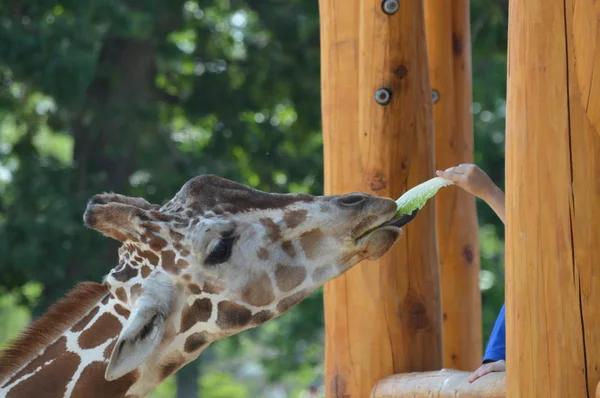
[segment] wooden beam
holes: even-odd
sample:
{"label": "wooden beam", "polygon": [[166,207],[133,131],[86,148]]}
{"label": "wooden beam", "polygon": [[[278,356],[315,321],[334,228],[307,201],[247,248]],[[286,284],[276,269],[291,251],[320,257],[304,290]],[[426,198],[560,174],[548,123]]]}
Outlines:
{"label": "wooden beam", "polygon": [[600,273],[597,266],[600,253],[600,138],[598,131],[599,108],[593,104],[600,94],[598,83],[600,64],[592,62],[599,55],[594,46],[598,39],[597,23],[600,11],[594,1],[563,1],[530,0],[511,2],[509,14],[509,52],[507,106],[507,156],[506,160],[507,184],[506,274],[507,294],[507,391],[509,397],[592,397],[600,378],[600,305]]}
{"label": "wooden beam", "polygon": [[[479,284],[480,257],[477,216],[474,196],[461,189],[451,188],[439,192],[436,197],[438,244],[441,269],[443,326],[444,367],[465,370],[474,370],[481,364],[482,356],[481,300]],[[474,142],[471,110],[472,96],[469,2],[465,0],[430,0],[425,3],[425,21],[431,81],[431,86],[435,93],[433,110],[437,169],[443,169],[463,163],[473,163]]]}
{"label": "wooden beam", "polygon": [[390,376],[383,379],[375,386],[370,397],[375,398],[455,398],[459,397],[478,398],[506,398],[506,377],[505,372],[495,372],[484,376],[473,383],[467,382],[471,372],[442,369],[443,370],[415,373],[409,373]]}
{"label": "wooden beam", "polygon": [[[382,11],[382,0],[320,0],[323,128],[325,173],[325,193],[332,194],[353,191],[360,191],[396,198],[408,189],[434,176],[434,139],[432,125],[431,92],[429,83],[422,2],[403,2],[395,14],[387,15]],[[436,246],[435,205],[428,203],[405,229],[403,235],[394,248],[378,261],[365,261],[324,287],[326,336],[325,381],[327,397],[368,397],[375,383],[385,376],[401,372],[439,369],[442,365],[441,321],[439,267]],[[381,87],[391,91],[391,102],[385,106],[375,102],[375,93]]]}

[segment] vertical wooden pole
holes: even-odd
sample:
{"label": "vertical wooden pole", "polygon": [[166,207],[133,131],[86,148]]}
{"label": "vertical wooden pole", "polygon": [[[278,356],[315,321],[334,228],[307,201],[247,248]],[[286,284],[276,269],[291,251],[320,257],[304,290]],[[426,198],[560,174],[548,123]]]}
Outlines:
{"label": "vertical wooden pole", "polygon": [[[361,191],[396,198],[406,190],[434,176],[434,141],[432,119],[431,92],[429,83],[422,2],[403,2],[395,14],[387,15],[382,11],[382,0],[320,0],[322,85],[322,104],[325,166],[325,192],[331,194],[353,191]],[[368,397],[375,383],[385,376],[401,372],[435,370],[442,366],[441,320],[439,268],[436,246],[435,207],[433,203],[426,205],[407,227],[396,246],[377,262],[366,261],[326,285],[324,290],[326,334],[326,389],[328,397]],[[391,102],[382,106],[375,101],[375,93],[382,87],[391,91]]]}
{"label": "vertical wooden pole", "polygon": [[[438,192],[436,199],[438,243],[441,271],[443,326],[444,367],[462,370],[474,370],[480,365],[482,357],[481,300],[479,285],[480,259],[477,216],[474,197],[462,189],[452,188]],[[433,109],[437,168],[443,169],[463,163],[473,163],[473,125],[471,111],[472,95],[469,2],[465,0],[427,0],[425,4],[425,21],[431,83],[434,94]]]}
{"label": "vertical wooden pole", "polygon": [[509,14],[509,51],[507,109],[507,247],[507,397],[591,397],[600,379],[600,275],[598,263],[600,256],[600,140],[599,130],[600,62],[596,45],[599,41],[597,25],[600,10],[593,0],[573,1],[528,0],[511,2]]}

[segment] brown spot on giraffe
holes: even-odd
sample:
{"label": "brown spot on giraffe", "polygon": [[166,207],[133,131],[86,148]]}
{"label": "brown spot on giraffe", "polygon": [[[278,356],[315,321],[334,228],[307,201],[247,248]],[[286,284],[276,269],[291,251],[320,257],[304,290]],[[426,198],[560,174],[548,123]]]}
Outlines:
{"label": "brown spot on giraffe", "polygon": [[122,330],[122,324],[113,314],[107,313],[103,313],[96,321],[93,325],[79,336],[78,343],[81,348],[86,349],[93,348],[105,342],[106,340],[106,336],[115,336]]}
{"label": "brown spot on giraffe", "polygon": [[165,379],[172,374],[182,366],[184,365],[185,361],[184,357],[180,355],[176,358],[169,358],[165,363],[160,365],[160,379]]}
{"label": "brown spot on giraffe", "polygon": [[22,369],[13,376],[6,384],[8,385],[19,379],[24,376],[31,373],[41,366],[42,366],[47,362],[53,359],[60,357],[66,350],[66,341],[67,341],[65,336],[61,336],[59,339],[47,348],[44,351],[40,356],[35,358],[28,364]]}
{"label": "brown spot on giraffe", "polygon": [[44,391],[45,396],[50,397],[57,397],[62,396],[66,393],[66,388],[78,366],[80,362],[80,355],[70,352],[65,352],[32,376],[18,384],[8,392],[6,398],[40,397],[39,391]]}
{"label": "brown spot on giraffe", "polygon": [[320,229],[313,229],[304,233],[300,237],[300,242],[305,254],[307,259],[312,259],[316,257],[321,247],[322,242],[325,237],[323,233]]}
{"label": "brown spot on giraffe", "polygon": [[198,332],[200,333],[195,333],[187,337],[185,342],[184,347],[185,352],[190,353],[195,352],[206,344],[208,340],[208,335],[204,332]]}
{"label": "brown spot on giraffe", "polygon": [[275,223],[272,218],[262,218],[261,217],[260,222],[266,230],[268,238],[273,242],[278,241],[282,238],[282,234],[280,226]]}
{"label": "brown spot on giraffe", "polygon": [[272,283],[267,273],[263,271],[242,289],[241,296],[243,301],[251,305],[259,307],[269,305],[275,298],[274,291],[272,285]]}
{"label": "brown spot on giraffe", "polygon": [[246,326],[250,321],[252,314],[249,309],[231,301],[221,301],[218,305],[218,313],[216,323],[218,327],[225,330],[239,328]]}
{"label": "brown spot on giraffe", "polygon": [[168,250],[161,253],[161,264],[163,268],[164,269],[170,273],[174,274],[178,274],[178,271],[175,266],[175,260],[176,254],[172,250]]}
{"label": "brown spot on giraffe", "polygon": [[289,211],[284,214],[284,221],[286,222],[286,226],[291,229],[291,228],[295,228],[301,224],[305,221],[307,217],[308,211],[304,209],[297,209]]}
{"label": "brown spot on giraffe", "polygon": [[108,360],[109,359],[111,358],[112,352],[117,341],[116,337],[105,349],[103,353],[103,357]]}
{"label": "brown spot on giraffe", "polygon": [[277,285],[280,291],[287,292],[293,289],[301,284],[305,279],[307,275],[306,267],[296,266],[291,266],[279,263],[275,269],[275,276]]}
{"label": "brown spot on giraffe", "polygon": [[174,243],[178,243],[184,239],[184,235],[172,229],[170,229],[169,232],[169,234]]}
{"label": "brown spot on giraffe", "polygon": [[281,247],[284,252],[291,258],[295,258],[296,256],[296,251],[291,241],[286,240],[281,243]]}
{"label": "brown spot on giraffe", "polygon": [[150,247],[153,251],[158,252],[164,249],[168,244],[166,240],[162,238],[155,235],[152,235],[150,239],[149,244]]}
{"label": "brown spot on giraffe", "polygon": [[142,291],[142,285],[138,283],[137,283],[131,287],[131,300],[135,300],[141,295]]}
{"label": "brown spot on giraffe", "polygon": [[78,332],[83,330],[99,311],[99,306],[96,306],[84,317],[71,328],[72,333],[73,332]]}
{"label": "brown spot on giraffe", "polygon": [[73,390],[72,397],[98,398],[113,397],[123,397],[129,389],[139,378],[139,371],[137,370],[130,372],[116,380],[110,382],[105,380],[104,376],[107,366],[107,362],[94,361],[84,369]]}
{"label": "brown spot on giraffe", "polygon": [[115,312],[120,315],[126,317],[124,318],[128,318],[130,314],[130,311],[121,305],[122,304],[117,303],[114,308],[115,308]]}
{"label": "brown spot on giraffe", "polygon": [[204,291],[209,294],[218,294],[222,292],[223,292],[224,288],[221,286],[213,283],[207,282],[205,282],[203,288]]}
{"label": "brown spot on giraffe", "polygon": [[192,276],[189,274],[184,274],[182,277],[185,281],[190,282],[192,280]]}
{"label": "brown spot on giraffe", "polygon": [[148,266],[144,265],[141,269],[141,275],[144,279],[148,277],[152,271],[152,269]]}
{"label": "brown spot on giraffe", "polygon": [[115,292],[116,296],[121,302],[126,303],[127,301],[127,297],[125,289],[122,287],[118,287]]}
{"label": "brown spot on giraffe", "polygon": [[266,248],[262,247],[257,251],[257,257],[261,260],[268,260],[269,256],[269,252]]}
{"label": "brown spot on giraffe", "polygon": [[175,260],[176,256],[175,252],[170,250],[166,251],[163,251],[161,255],[162,267],[168,272],[176,275],[180,274],[181,270],[185,269],[189,265],[187,261],[180,259],[176,262]]}
{"label": "brown spot on giraffe", "polygon": [[321,266],[315,269],[312,274],[312,278],[315,283],[320,283],[324,281],[330,273],[332,269],[331,265],[327,265]]}
{"label": "brown spot on giraffe", "polygon": [[152,265],[157,266],[159,262],[159,257],[154,253],[150,251],[144,251],[137,249],[139,254],[142,258],[144,258]]}
{"label": "brown spot on giraffe", "polygon": [[280,301],[277,305],[276,310],[281,314],[287,311],[299,303],[307,296],[308,296],[309,292],[305,290],[302,290],[287,297]]}
{"label": "brown spot on giraffe", "polygon": [[196,299],[192,305],[193,306],[187,306],[184,308],[181,320],[181,328],[180,333],[185,332],[194,326],[197,322],[205,322],[210,318],[212,311],[213,306],[211,300],[208,298]]}
{"label": "brown spot on giraffe", "polygon": [[194,283],[191,283],[187,285],[188,288],[192,294],[198,295],[202,293],[202,289],[198,285]]}
{"label": "brown spot on giraffe", "polygon": [[273,318],[275,314],[271,311],[267,310],[263,310],[251,316],[251,318],[250,323],[254,325],[259,325]]}
{"label": "brown spot on giraffe", "polygon": [[125,282],[135,277],[138,273],[138,269],[133,268],[131,265],[127,264],[120,271],[114,272],[111,274],[114,279],[121,282]]}

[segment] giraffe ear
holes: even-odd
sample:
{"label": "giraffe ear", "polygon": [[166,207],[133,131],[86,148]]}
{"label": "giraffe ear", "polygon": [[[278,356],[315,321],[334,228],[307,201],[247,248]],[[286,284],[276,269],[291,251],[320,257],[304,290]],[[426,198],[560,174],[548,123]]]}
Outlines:
{"label": "giraffe ear", "polygon": [[174,287],[169,277],[161,272],[146,280],[144,290],[138,300],[113,349],[105,374],[105,379],[111,381],[119,378],[139,367],[154,354],[162,341],[165,330],[165,321],[170,313],[174,300]]}

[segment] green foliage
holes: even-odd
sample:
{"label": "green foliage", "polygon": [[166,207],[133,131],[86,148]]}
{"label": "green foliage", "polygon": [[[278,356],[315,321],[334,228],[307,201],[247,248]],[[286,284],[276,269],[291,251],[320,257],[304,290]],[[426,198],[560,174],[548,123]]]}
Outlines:
{"label": "green foliage", "polygon": [[[0,231],[0,325],[0,342],[12,335],[29,320],[28,307],[37,315],[81,280],[100,280],[116,263],[116,244],[82,227],[81,218],[88,198],[104,190],[145,197],[156,204],[168,200],[186,180],[201,173],[213,173],[269,191],[323,193],[318,1],[297,0],[165,0],[80,2],[69,0],[10,0],[0,3]],[[268,388],[282,388],[292,397],[313,383],[319,384],[323,357],[323,322],[322,291],[317,291],[289,313],[273,321],[209,348],[212,358],[210,366],[200,363],[202,397],[232,397],[263,396]],[[475,161],[502,187],[504,183],[504,99],[506,83],[506,1],[472,0]],[[478,201],[482,251],[482,285],[484,305],[484,331],[486,339],[503,299],[503,225],[488,207]],[[151,396],[173,398],[177,389],[175,377],[167,379]],[[32,295],[32,286],[44,289]]]}
{"label": "green foliage", "polygon": [[214,372],[201,378],[201,382],[202,390],[206,392],[201,396],[204,398],[248,398],[250,397],[245,386],[229,374],[225,373],[218,373]]}

